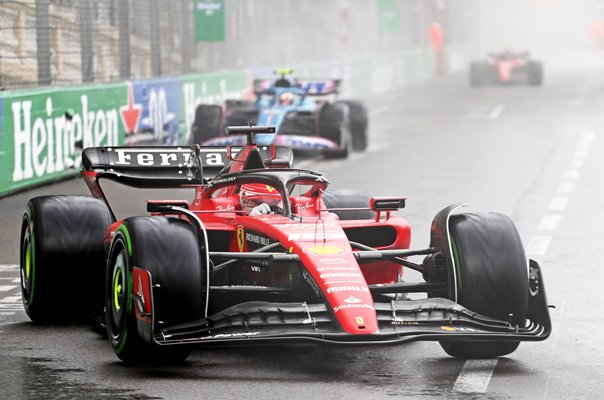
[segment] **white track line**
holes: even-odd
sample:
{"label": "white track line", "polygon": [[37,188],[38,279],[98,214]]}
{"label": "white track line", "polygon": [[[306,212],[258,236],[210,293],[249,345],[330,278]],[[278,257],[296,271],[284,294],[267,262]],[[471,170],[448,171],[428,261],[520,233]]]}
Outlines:
{"label": "white track line", "polygon": [[17,286],[13,285],[0,285],[0,292],[7,292],[17,288]]}
{"label": "white track line", "polygon": [[537,230],[542,231],[554,231],[557,227],[559,224],[562,217],[562,215],[560,214],[547,214],[542,217],[542,218],[538,225]]}
{"label": "white track line", "polygon": [[559,185],[556,191],[557,191],[558,194],[564,194],[569,195],[573,192],[574,188],[574,182],[564,181],[559,184]]}
{"label": "white track line", "polygon": [[526,247],[526,251],[527,255],[536,256],[541,256],[546,253],[552,238],[551,236],[532,236],[529,241]]}
{"label": "white track line", "polygon": [[492,120],[496,119],[504,112],[505,108],[506,107],[502,104],[499,104],[496,106],[489,112],[488,117],[488,118]]}
{"label": "white track line", "polygon": [[569,198],[564,196],[554,196],[551,200],[549,204],[548,209],[549,211],[560,212],[564,211],[567,207]]}
{"label": "white track line", "polygon": [[483,360],[467,360],[464,365],[461,372],[455,382],[452,391],[459,393],[486,393],[488,388],[489,383],[496,367],[498,359],[487,359]]}
{"label": "white track line", "polygon": [[9,264],[0,264],[0,272],[7,272],[18,271],[19,267],[19,265]]}

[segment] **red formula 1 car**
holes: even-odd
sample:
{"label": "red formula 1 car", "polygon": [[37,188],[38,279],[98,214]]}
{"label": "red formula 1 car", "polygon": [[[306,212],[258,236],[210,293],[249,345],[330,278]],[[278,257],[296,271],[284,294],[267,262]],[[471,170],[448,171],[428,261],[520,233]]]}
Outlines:
{"label": "red formula 1 car", "polygon": [[531,59],[528,52],[516,52],[504,51],[499,53],[490,53],[486,60],[471,63],[469,77],[470,85],[474,87],[492,85],[507,85],[518,84],[534,86],[538,86],[542,85],[543,79],[543,66],[541,62]]}
{"label": "red formula 1 car", "polygon": [[[406,220],[391,214],[405,206],[405,198],[372,197],[357,191],[327,191],[328,181],[320,172],[292,168],[287,149],[261,148],[254,144],[254,134],[275,131],[265,127],[231,127],[229,134],[247,134],[247,144],[243,149],[187,147],[85,148],[82,173],[94,196],[45,196],[29,201],[23,220],[21,242],[21,272],[23,300],[27,314],[36,322],[58,322],[102,310],[110,343],[118,357],[127,362],[172,362],[186,359],[194,346],[285,343],[386,344],[420,340],[438,341],[448,354],[461,358],[494,357],[512,353],[521,341],[542,341],[550,335],[551,325],[539,264],[527,260],[518,234],[510,219],[498,213],[454,213],[459,204],[442,209],[433,219],[430,247],[410,250],[410,228]],[[99,183],[107,179],[135,187],[188,187],[196,189],[193,201],[147,201],[148,215],[116,220]],[[420,272],[423,280],[403,281],[403,268]],[[425,298],[410,300],[409,294],[426,293]],[[410,261],[410,256],[424,256],[421,263]]]}

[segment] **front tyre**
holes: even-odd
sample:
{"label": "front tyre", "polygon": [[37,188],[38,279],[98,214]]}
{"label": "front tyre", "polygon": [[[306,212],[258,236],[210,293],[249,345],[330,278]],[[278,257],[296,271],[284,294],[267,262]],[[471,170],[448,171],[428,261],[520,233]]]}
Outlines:
{"label": "front tyre", "polygon": [[117,356],[124,362],[135,364],[165,364],[183,362],[191,352],[190,348],[182,345],[172,346],[164,346],[146,341],[139,335],[135,309],[132,299],[133,289],[133,266],[145,269],[150,273],[153,285],[153,317],[155,330],[203,318],[205,306],[205,267],[202,263],[201,251],[192,226],[185,221],[173,218],[155,217],[134,217],[124,221],[115,234],[111,247],[106,277],[105,292],[105,314],[108,337]]}
{"label": "front tyre", "polygon": [[[451,245],[456,269],[456,281],[457,303],[482,315],[509,322],[513,325],[524,327],[526,319],[528,303],[528,265],[521,239],[513,223],[507,216],[497,213],[464,213],[450,216],[449,224]],[[483,342],[470,341],[466,342],[440,342],[441,346],[449,355],[460,358],[493,358],[512,353],[519,345],[518,341]]]}

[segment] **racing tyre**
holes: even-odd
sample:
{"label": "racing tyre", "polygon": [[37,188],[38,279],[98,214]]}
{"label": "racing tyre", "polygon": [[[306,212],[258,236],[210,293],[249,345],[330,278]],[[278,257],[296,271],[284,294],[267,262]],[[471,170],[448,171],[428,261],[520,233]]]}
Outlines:
{"label": "racing tyre", "polygon": [[[371,195],[365,192],[357,190],[328,190],[323,193],[322,199],[327,209],[328,208],[368,208],[370,203]],[[340,211],[332,211],[342,220],[375,219],[375,211],[368,209],[366,210]]]}
{"label": "racing tyre", "polygon": [[197,106],[195,113],[195,117],[192,128],[192,136],[193,144],[203,145],[204,142],[212,138],[222,135],[222,122],[223,112],[222,107],[215,105],[204,105],[202,104]]}
{"label": "racing tyre", "polygon": [[[524,328],[528,304],[528,265],[521,239],[513,223],[507,216],[497,213],[465,213],[451,216],[449,224],[451,245],[456,267],[456,276],[457,302],[470,310],[482,315],[509,322]],[[490,342],[440,342],[441,346],[449,355],[460,358],[492,358],[512,353],[520,343],[510,341]]]}
{"label": "racing tyre", "polygon": [[326,138],[334,142],[341,147],[337,150],[332,150],[324,153],[327,158],[347,158],[352,149],[352,143],[350,129],[350,121],[347,107],[342,104],[334,103],[332,104],[326,104],[321,108],[319,118],[319,135]]}
{"label": "racing tyre", "polygon": [[543,82],[543,66],[541,62],[529,62],[528,78],[528,82],[530,86],[541,86]]}
{"label": "racing tyre", "polygon": [[365,151],[368,145],[368,138],[367,134],[368,126],[368,114],[364,105],[358,101],[344,101],[340,102],[347,105],[349,109],[350,128],[352,139],[352,147],[354,151]]}
{"label": "racing tyre", "polygon": [[75,322],[92,318],[94,313],[101,313],[103,301],[103,279],[105,272],[105,259],[103,241],[105,231],[112,221],[111,214],[103,201],[89,196],[44,196],[34,198],[29,201],[22,220],[20,245],[20,265],[21,291],[25,310],[31,321],[39,323]]}
{"label": "racing tyre", "polygon": [[163,346],[145,341],[139,334],[133,299],[133,266],[147,270],[152,278],[153,318],[154,328],[157,333],[162,327],[168,327],[202,318],[205,310],[205,295],[206,267],[196,235],[192,226],[182,219],[159,217],[134,217],[125,220],[117,230],[111,246],[105,283],[105,314],[108,337],[117,356],[124,362],[134,364],[166,364],[183,362],[192,350],[186,346]]}
{"label": "racing tyre", "polygon": [[470,70],[469,81],[471,87],[479,87],[485,85],[485,70],[482,63],[478,62],[472,62],[470,66]]}

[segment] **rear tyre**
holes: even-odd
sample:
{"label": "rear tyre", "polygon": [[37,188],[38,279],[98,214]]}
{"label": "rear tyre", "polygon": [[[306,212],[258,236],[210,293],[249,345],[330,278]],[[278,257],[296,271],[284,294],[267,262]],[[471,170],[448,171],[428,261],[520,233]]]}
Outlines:
{"label": "rear tyre", "polygon": [[116,355],[124,362],[135,364],[165,364],[183,362],[192,350],[187,346],[161,346],[155,343],[149,343],[139,336],[133,301],[132,267],[137,266],[150,272],[153,285],[153,297],[155,332],[163,328],[202,318],[205,310],[205,267],[197,239],[191,225],[181,219],[158,217],[134,217],[126,220],[118,229],[113,240],[108,261],[105,290],[106,323],[108,336]]}
{"label": "rear tyre", "polygon": [[528,78],[528,82],[530,86],[541,86],[543,82],[543,66],[541,62],[529,62]]}
{"label": "rear tyre", "polygon": [[485,68],[481,62],[472,62],[470,66],[470,70],[469,81],[471,87],[479,87],[485,85]]}
{"label": "rear tyre", "polygon": [[22,222],[20,246],[20,262],[21,292],[26,313],[33,322],[42,323],[74,322],[92,318],[94,314],[101,312],[103,301],[103,278],[105,270],[103,239],[105,231],[112,221],[111,214],[103,201],[89,196],[44,196],[31,199],[26,208]]}
{"label": "rear tyre", "polygon": [[339,147],[339,149],[325,152],[325,156],[329,158],[346,158],[352,150],[352,143],[350,129],[350,121],[347,107],[345,105],[336,103],[331,104],[327,103],[320,109],[319,122],[319,132],[320,136],[324,137],[336,143]]}
{"label": "rear tyre", "polygon": [[368,137],[367,133],[368,127],[368,114],[364,105],[358,101],[347,100],[339,102],[349,106],[350,129],[352,138],[352,149],[355,151],[365,151],[368,145]]}
{"label": "rear tyre", "polygon": [[208,140],[222,135],[222,124],[223,112],[222,107],[215,105],[202,105],[197,106],[195,113],[195,117],[192,128],[192,136],[193,144],[203,145],[204,142]]}
{"label": "rear tyre", "polygon": [[[528,265],[521,239],[513,223],[507,216],[496,213],[465,213],[451,216],[449,221],[451,245],[456,266],[456,274],[457,302],[470,310],[500,320],[507,321],[524,328],[528,304]],[[451,356],[461,358],[493,358],[511,353],[518,347],[519,342],[502,341],[498,342],[440,342],[443,349]]]}
{"label": "rear tyre", "polygon": [[[322,198],[326,208],[369,208],[371,195],[365,192],[357,190],[328,190],[323,193]],[[376,213],[368,209],[366,210],[340,211],[331,211],[334,213],[342,220],[373,219],[374,220]]]}

